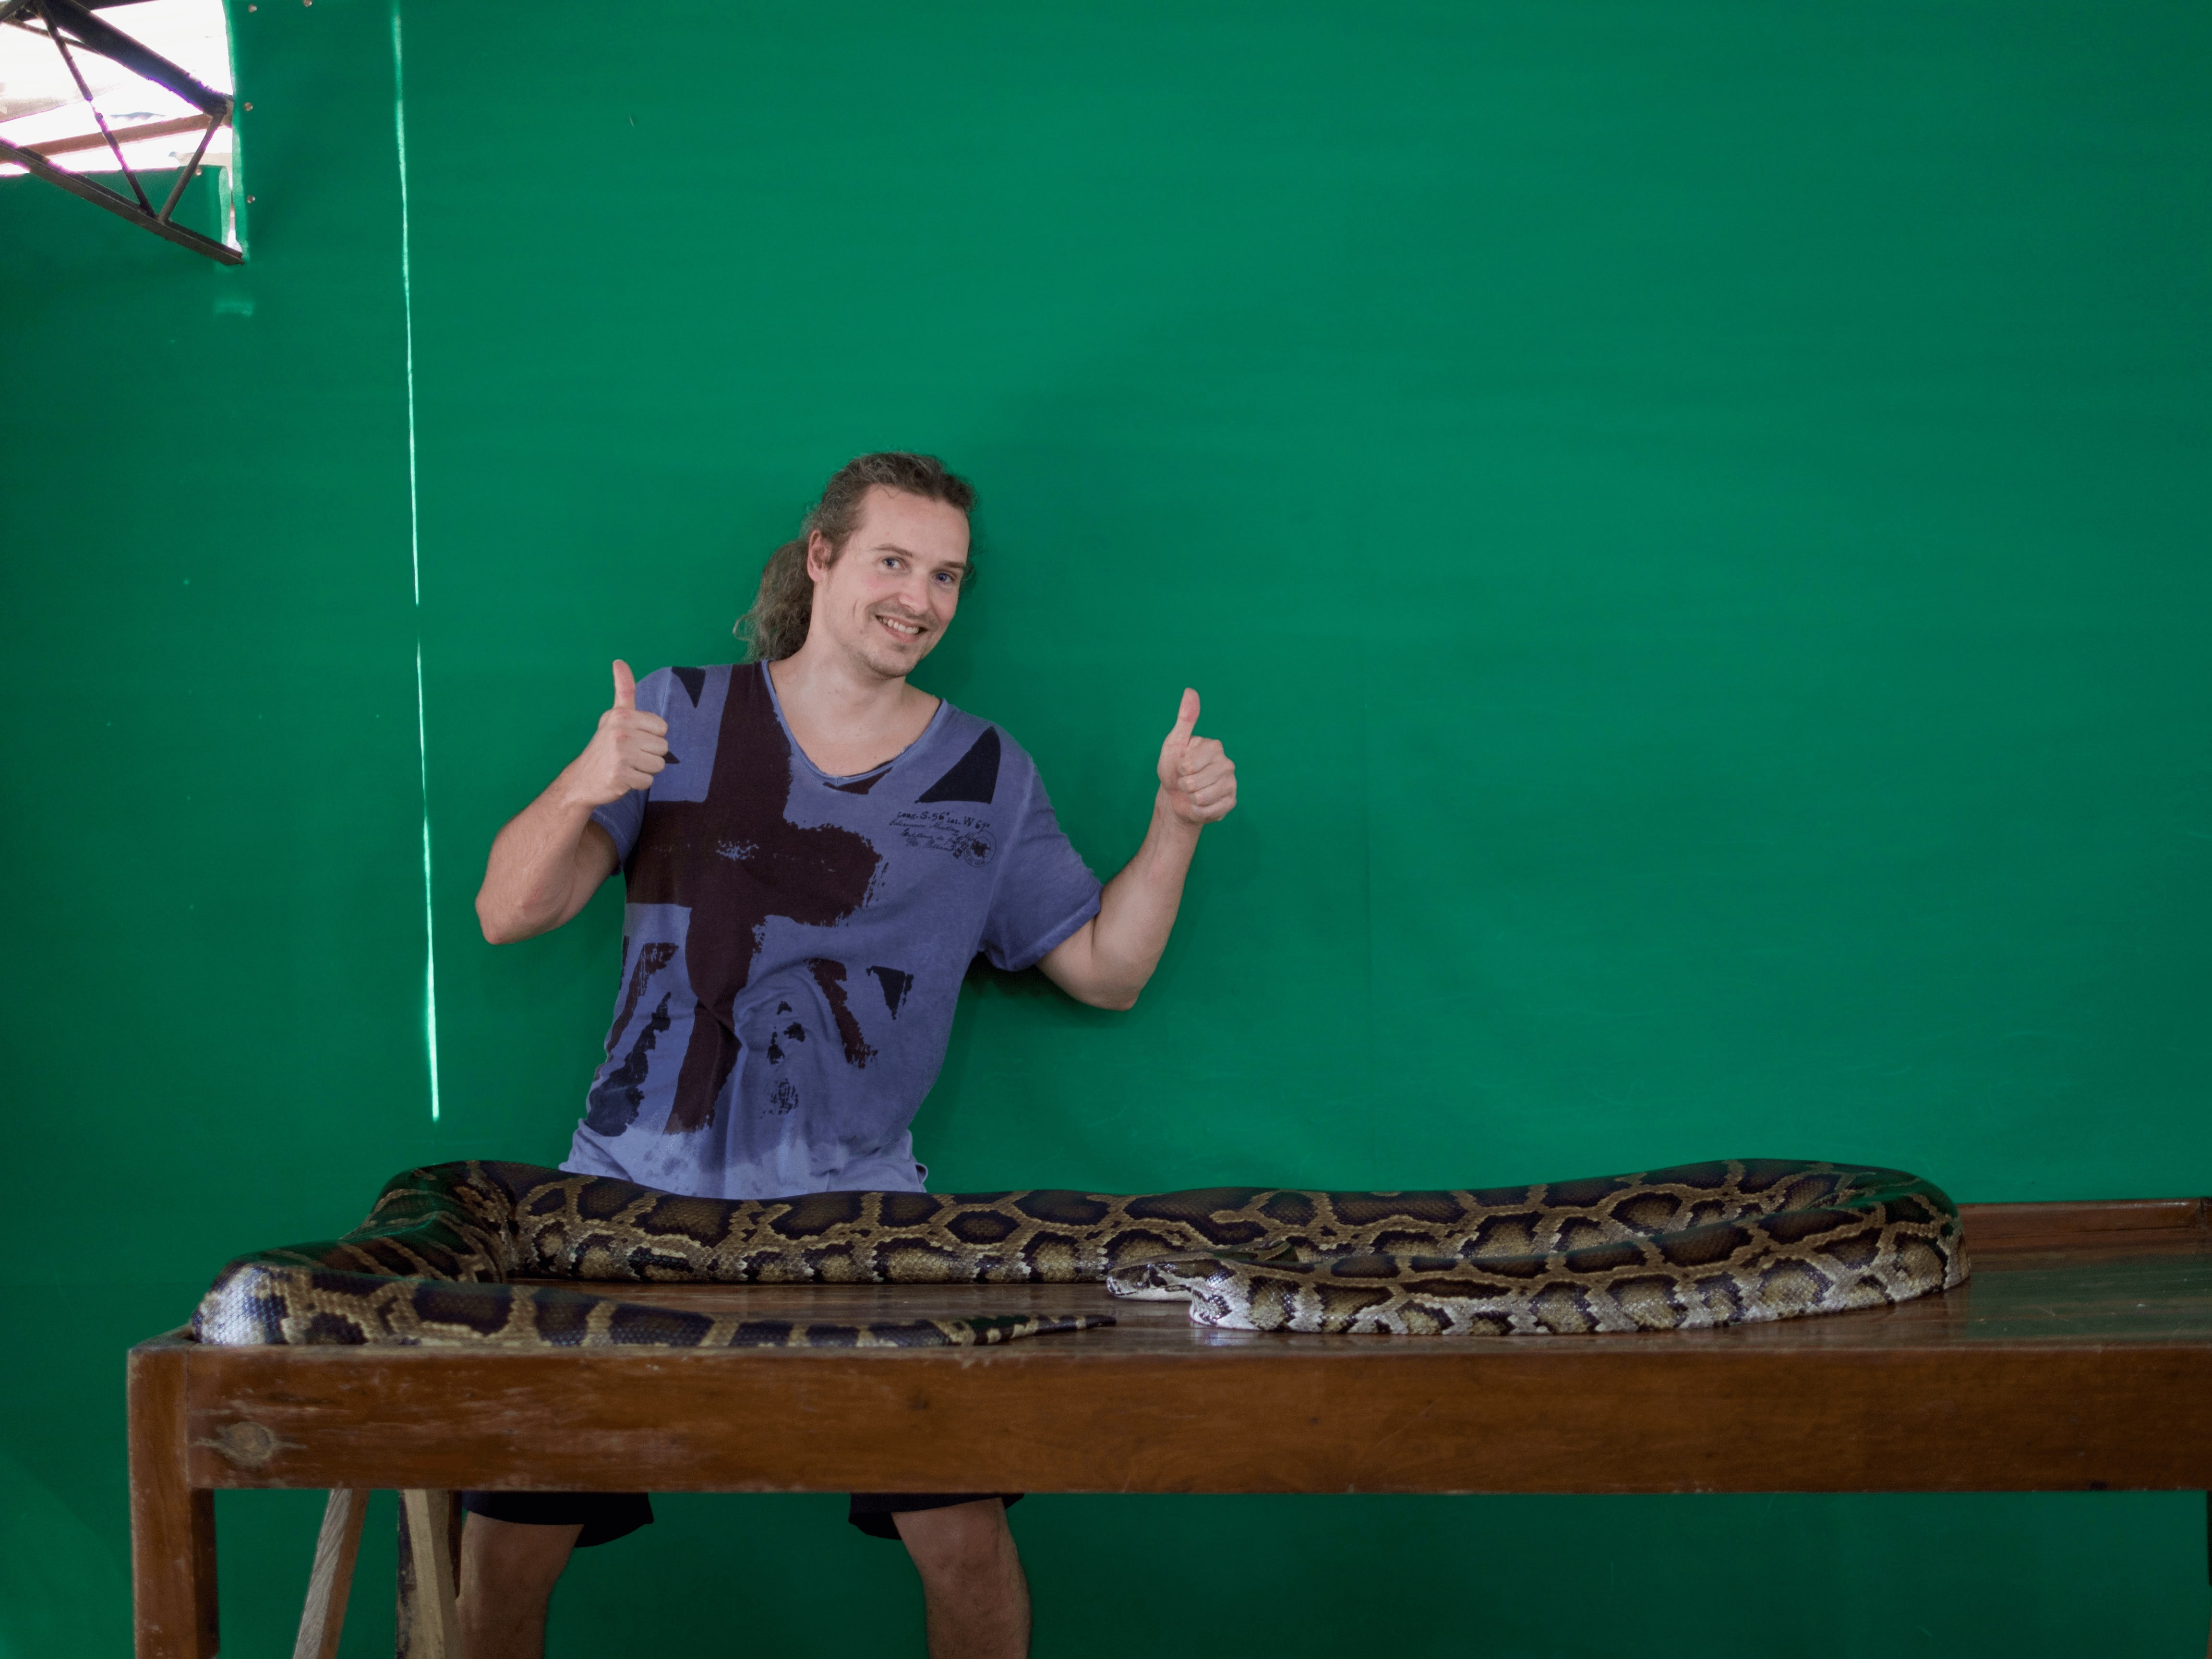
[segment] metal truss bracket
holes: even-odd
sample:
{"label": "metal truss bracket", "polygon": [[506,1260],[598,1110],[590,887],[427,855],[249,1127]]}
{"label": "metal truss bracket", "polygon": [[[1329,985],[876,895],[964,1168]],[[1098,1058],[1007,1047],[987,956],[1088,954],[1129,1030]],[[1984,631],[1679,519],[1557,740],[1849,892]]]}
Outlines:
{"label": "metal truss bracket", "polygon": [[[174,222],[172,216],[188,184],[196,176],[215,131],[232,122],[234,100],[215,90],[97,15],[94,7],[121,0],[0,0],[0,23],[51,38],[91,112],[131,191],[129,197],[52,164],[45,153],[0,141],[0,158],[167,240],[228,265],[243,264],[243,251]],[[185,100],[201,112],[183,124],[161,123],[111,131],[75,59],[76,51],[91,52]],[[179,171],[162,204],[156,210],[135,171],[124,160],[121,145],[125,138],[187,130],[201,128],[200,142],[191,161]],[[71,148],[94,147],[99,141],[87,139]]]}

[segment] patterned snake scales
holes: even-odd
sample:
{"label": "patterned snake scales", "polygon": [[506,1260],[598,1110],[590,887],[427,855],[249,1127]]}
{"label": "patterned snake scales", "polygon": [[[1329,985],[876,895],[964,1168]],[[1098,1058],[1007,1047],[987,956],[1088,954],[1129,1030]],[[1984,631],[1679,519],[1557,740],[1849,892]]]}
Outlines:
{"label": "patterned snake scales", "polygon": [[1234,1329],[1394,1334],[1506,1335],[1694,1328],[1881,1306],[1955,1286],[1968,1273],[1956,1206],[1933,1184],[1899,1171],[1825,1163],[1730,1160],[1612,1177],[1475,1191],[1333,1193],[1238,1187],[1127,1197],[1048,1189],[956,1196],[869,1191],[733,1202],[680,1197],[622,1182],[504,1162],[452,1163],[408,1171],[388,1183],[366,1222],[339,1240],[257,1252],[227,1266],[195,1313],[194,1334],[214,1344],[368,1344],[511,1348],[973,1346],[1113,1322],[1105,1316],[1040,1315],[834,1322],[684,1311],[517,1279],[605,1283],[1104,1283],[1120,1297],[1188,1299],[1193,1322]]}

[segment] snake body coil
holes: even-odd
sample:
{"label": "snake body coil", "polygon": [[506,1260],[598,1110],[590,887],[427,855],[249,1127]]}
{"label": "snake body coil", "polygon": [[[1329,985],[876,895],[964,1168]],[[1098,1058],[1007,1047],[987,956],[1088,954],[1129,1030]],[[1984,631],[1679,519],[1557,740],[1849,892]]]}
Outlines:
{"label": "snake body coil", "polygon": [[1934,1185],[1902,1172],[1840,1164],[1723,1161],[1626,1176],[1487,1190],[1358,1193],[1234,1187],[1135,1196],[1046,1189],[962,1195],[857,1191],[736,1202],[682,1197],[617,1181],[507,1163],[461,1162],[410,1170],[389,1182],[366,1222],[338,1240],[258,1252],[229,1263],[198,1306],[193,1333],[213,1344],[384,1344],[523,1348],[969,1346],[1113,1322],[1104,1316],[1045,1315],[838,1323],[688,1312],[521,1280],[612,1283],[1105,1283],[1118,1296],[1188,1298],[1194,1322],[1237,1329],[1410,1334],[1577,1334],[1701,1328],[1878,1306],[1953,1287],[1968,1274],[1955,1206]]}

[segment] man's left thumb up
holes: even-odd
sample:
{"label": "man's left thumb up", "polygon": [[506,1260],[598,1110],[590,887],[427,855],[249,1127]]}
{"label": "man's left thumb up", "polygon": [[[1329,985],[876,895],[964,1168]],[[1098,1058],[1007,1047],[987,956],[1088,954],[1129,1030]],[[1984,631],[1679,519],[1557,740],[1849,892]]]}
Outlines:
{"label": "man's left thumb up", "polygon": [[1182,694],[1176,721],[1169,736],[1169,741],[1172,743],[1187,740],[1193,732],[1200,714],[1200,702],[1199,695],[1194,689],[1186,688]]}

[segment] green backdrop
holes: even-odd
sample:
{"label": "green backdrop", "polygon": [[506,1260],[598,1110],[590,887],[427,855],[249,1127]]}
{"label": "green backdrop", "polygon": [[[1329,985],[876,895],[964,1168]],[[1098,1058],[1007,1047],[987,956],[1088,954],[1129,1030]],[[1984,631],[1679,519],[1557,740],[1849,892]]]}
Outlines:
{"label": "green backdrop", "polygon": [[[586,738],[608,668],[722,659],[760,562],[844,458],[892,445],[938,451],[979,482],[981,580],[921,681],[1012,730],[1038,759],[1073,840],[1103,874],[1134,849],[1157,747],[1187,682],[1239,763],[1243,805],[1206,839],[1170,955],[1133,1013],[1079,1009],[1031,976],[976,978],[916,1139],[940,1187],[1496,1183],[1735,1153],[1901,1164],[1972,1201],[2210,1190],[2212,868],[2210,15],[2163,0],[1771,7],[1742,0],[1560,4],[471,4],[407,10],[404,222],[391,0],[234,7],[252,259],[221,271],[28,179],[0,184],[0,351],[14,441],[0,485],[1,624],[16,696],[5,778],[15,1328],[0,1427],[0,1657],[123,1654],[128,1639],[121,1351],[174,1322],[230,1254],[349,1225],[388,1173],[435,1157],[560,1157],[611,1003],[620,914],[612,891],[556,936],[493,951],[470,910],[489,837]],[[1673,1656],[1840,1618],[1899,1653],[2194,1654],[2207,1621],[2203,1498],[2129,1494],[1626,1498],[1035,1498],[1017,1514],[1048,1656],[1390,1646],[1417,1654]],[[911,1571],[822,1496],[670,1498],[652,1532],[581,1558],[560,1594],[554,1651],[921,1652]],[[257,1492],[221,1499],[227,1654],[288,1653],[318,1499]],[[388,1537],[374,1528],[346,1653],[389,1651]],[[438,1121],[425,1042],[424,752],[435,941]]]}

